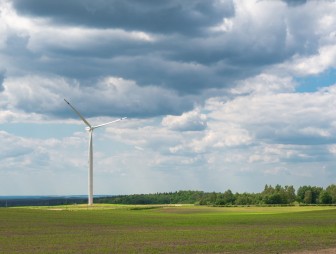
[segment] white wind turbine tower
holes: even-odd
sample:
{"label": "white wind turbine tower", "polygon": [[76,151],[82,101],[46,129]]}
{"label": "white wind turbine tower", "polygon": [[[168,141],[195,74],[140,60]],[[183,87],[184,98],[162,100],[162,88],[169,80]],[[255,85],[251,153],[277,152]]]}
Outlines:
{"label": "white wind turbine tower", "polygon": [[88,205],[92,205],[93,203],[93,133],[94,129],[110,124],[116,122],[126,119],[126,117],[121,118],[113,121],[98,125],[94,126],[93,126],[73,107],[65,98],[64,100],[73,110],[82,120],[87,126],[86,129],[88,131],[89,135],[89,150],[88,157],[89,157],[88,161],[89,165],[88,176]]}

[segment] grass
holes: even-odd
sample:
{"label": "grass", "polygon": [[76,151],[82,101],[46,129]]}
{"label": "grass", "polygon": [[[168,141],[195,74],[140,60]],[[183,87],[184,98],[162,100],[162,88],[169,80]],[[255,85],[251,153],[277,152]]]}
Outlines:
{"label": "grass", "polygon": [[316,250],[336,247],[336,209],[327,207],[232,207],[228,208],[189,206],[136,206],[114,205],[96,205],[90,208],[85,205],[75,206],[40,207],[28,208],[6,208],[0,209],[0,253],[287,253],[303,250]]}

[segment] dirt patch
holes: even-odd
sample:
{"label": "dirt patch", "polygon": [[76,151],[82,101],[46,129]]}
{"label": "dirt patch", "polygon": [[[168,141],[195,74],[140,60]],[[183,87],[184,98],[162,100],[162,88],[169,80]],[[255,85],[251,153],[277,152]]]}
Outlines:
{"label": "dirt patch", "polygon": [[328,248],[330,249],[314,250],[306,251],[292,252],[289,254],[335,254],[336,252],[336,248]]}

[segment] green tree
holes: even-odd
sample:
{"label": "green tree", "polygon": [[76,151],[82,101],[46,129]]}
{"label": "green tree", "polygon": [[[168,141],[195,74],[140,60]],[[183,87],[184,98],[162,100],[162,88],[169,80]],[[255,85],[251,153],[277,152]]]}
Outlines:
{"label": "green tree", "polygon": [[319,199],[319,203],[324,204],[331,204],[332,202],[332,198],[330,194],[327,192],[329,191],[323,190],[320,192]]}
{"label": "green tree", "polygon": [[280,193],[274,193],[272,194],[266,195],[264,198],[264,202],[267,204],[283,204],[283,201],[281,197]]}
{"label": "green tree", "polygon": [[308,190],[310,190],[311,186],[302,186],[298,188],[297,193],[297,201],[302,203],[303,201],[304,203],[305,193]]}
{"label": "green tree", "polygon": [[217,197],[217,193],[216,192],[212,192],[210,195],[209,200],[210,204],[216,204]]}
{"label": "green tree", "polygon": [[320,193],[323,189],[324,188],[313,186],[303,186],[299,188],[297,194],[297,198],[299,202],[303,202],[307,204],[317,204],[319,201],[319,197]]}
{"label": "green tree", "polygon": [[254,202],[253,194],[245,193],[241,194],[237,193],[235,195],[235,204],[238,205],[246,205],[257,204],[255,203]]}
{"label": "green tree", "polygon": [[312,189],[312,202],[313,204],[317,204],[319,202],[319,198],[320,194],[323,189],[323,188],[315,186],[313,186]]}
{"label": "green tree", "polygon": [[327,193],[328,192],[332,199],[332,203],[335,204],[336,204],[336,185],[334,184],[330,185],[326,188]]}
{"label": "green tree", "polygon": [[289,204],[294,202],[296,198],[295,191],[294,187],[292,185],[290,186],[285,186],[285,191],[287,200],[287,204],[288,202]]}
{"label": "green tree", "polygon": [[226,203],[224,199],[224,197],[222,193],[218,193],[220,194],[217,194],[215,204],[218,205],[225,205]]}
{"label": "green tree", "polygon": [[313,195],[311,190],[307,189],[309,190],[306,190],[304,196],[304,200],[303,198],[304,203],[308,204],[312,204],[313,199]]}
{"label": "green tree", "polygon": [[274,188],[270,185],[265,185],[264,191],[262,193],[262,197],[263,203],[268,204],[289,204],[295,201],[296,196],[295,195],[295,190],[293,186],[287,186],[283,187],[279,184],[274,187]]}
{"label": "green tree", "polygon": [[235,199],[234,195],[230,189],[228,190],[223,193],[223,197],[225,204],[232,204],[230,205],[234,204]]}

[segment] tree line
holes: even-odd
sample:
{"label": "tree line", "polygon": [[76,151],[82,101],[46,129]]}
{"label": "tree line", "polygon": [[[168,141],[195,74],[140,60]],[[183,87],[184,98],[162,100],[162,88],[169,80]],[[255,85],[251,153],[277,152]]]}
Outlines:
{"label": "tree line", "polygon": [[41,197],[31,197],[27,196],[29,197],[5,197],[7,198],[0,197],[0,207],[5,207],[26,206],[49,206],[79,204],[83,204],[87,203],[87,199],[86,197],[80,198],[82,197],[47,197],[49,196]]}
{"label": "tree line", "polygon": [[[299,187],[296,192],[293,186],[285,186],[277,185],[273,187],[272,185],[265,185],[264,190],[259,193],[234,193],[230,190],[223,192],[215,192],[193,191],[192,190],[171,192],[148,194],[143,194],[123,195],[99,197],[94,198],[94,203],[125,204],[186,204],[209,205],[220,206],[243,205],[292,205],[296,203],[303,205],[309,205],[313,204],[320,205],[329,205],[336,204],[336,185],[332,184],[325,188],[314,186],[305,186]],[[87,197],[39,197],[9,198],[0,198],[0,207],[23,206],[47,206],[60,205],[83,204],[87,203]]]}
{"label": "tree line", "polygon": [[325,205],[332,204],[336,204],[336,185],[332,184],[325,188],[314,186],[301,186],[296,192],[293,186],[285,186],[277,185],[273,187],[272,185],[265,185],[264,190],[259,193],[233,193],[230,189],[222,193],[220,192],[186,191],[167,192],[163,193],[125,195],[121,195],[110,197],[102,197],[95,199],[95,203],[126,204],[187,204],[210,205],[224,206],[229,205],[289,205],[297,203],[309,205],[310,204],[320,204]]}

